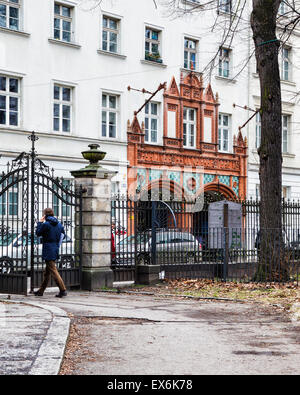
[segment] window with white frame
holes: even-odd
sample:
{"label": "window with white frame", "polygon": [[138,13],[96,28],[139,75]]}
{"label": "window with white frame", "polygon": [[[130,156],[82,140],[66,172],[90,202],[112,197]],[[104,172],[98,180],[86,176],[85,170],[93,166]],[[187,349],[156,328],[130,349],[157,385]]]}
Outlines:
{"label": "window with white frame", "polygon": [[196,146],[196,134],[197,116],[197,112],[196,110],[192,108],[184,107],[183,112],[183,146],[187,148],[195,148]]}
{"label": "window with white frame", "polygon": [[[289,134],[290,116],[288,115],[282,115],[282,151],[283,153],[287,153],[289,148],[288,144],[289,142]],[[261,117],[259,111],[256,115],[256,148],[259,148],[261,143]]]}
{"label": "window with white frame", "polygon": [[72,104],[73,88],[57,84],[54,84],[53,95],[53,130],[56,132],[71,132],[72,128]]}
{"label": "window with white frame", "polygon": [[291,54],[291,49],[287,47],[282,47],[281,54],[281,79],[286,81],[290,81],[291,79],[291,58],[290,60]]}
{"label": "window with white frame", "polygon": [[231,57],[231,50],[226,48],[220,48],[219,53],[219,60],[218,75],[221,77],[228,78],[230,77]]}
{"label": "window with white frame", "polygon": [[18,78],[2,75],[0,75],[0,125],[18,127],[20,120],[20,79]]}
{"label": "window with white frame", "polygon": [[72,19],[73,7],[54,2],[54,39],[67,42],[73,42],[72,24],[73,25]]}
{"label": "window with white frame", "polygon": [[[54,192],[53,197],[53,202],[52,202],[54,214],[57,217],[70,217],[71,213],[71,206],[66,204],[63,200],[61,200]],[[70,188],[71,184],[71,180],[65,179],[62,182],[63,187],[68,190]],[[62,192],[61,195],[62,199],[63,199],[68,202],[68,198],[65,192]],[[55,183],[52,188],[57,192],[58,192],[58,187]]]}
{"label": "window with white frame", "polygon": [[159,103],[151,102],[146,104],[145,109],[145,142],[152,143],[157,143],[158,141],[159,118]]}
{"label": "window with white frame", "polygon": [[278,12],[280,16],[281,15],[284,15],[287,11],[287,6],[285,2],[283,1],[281,1]]}
{"label": "window with white frame", "polygon": [[118,123],[119,111],[119,96],[112,94],[107,93],[103,93],[102,96],[102,134],[101,134],[103,138],[113,138],[113,139],[117,138]]}
{"label": "window with white frame", "polygon": [[219,0],[218,5],[218,10],[225,13],[231,13],[231,2],[232,4],[231,0]]}
{"label": "window with white frame", "polygon": [[218,137],[219,150],[223,152],[229,152],[230,148],[230,134],[231,136],[230,130],[231,120],[231,116],[227,114],[221,114],[220,112],[219,116],[219,120]]}
{"label": "window with white frame", "polygon": [[197,48],[198,44],[197,40],[195,40],[185,37],[184,40],[184,67],[185,69],[196,70],[197,56]]}
{"label": "window with white frame", "polygon": [[260,147],[261,141],[261,119],[260,112],[257,112],[256,115],[256,128],[255,143],[255,147],[258,149]]}
{"label": "window with white frame", "polygon": [[289,134],[290,116],[288,115],[282,115],[282,152],[284,153],[288,153],[289,149]]}
{"label": "window with white frame", "polygon": [[14,30],[20,30],[20,0],[0,0],[0,27],[8,28]]}
{"label": "window with white frame", "polygon": [[161,31],[149,27],[145,27],[145,60],[148,60],[160,63],[162,63],[161,54]]}
{"label": "window with white frame", "polygon": [[114,18],[109,17],[107,16],[103,16],[102,23],[102,50],[114,53],[116,53],[120,52],[119,49],[119,27],[120,21]]}
{"label": "window with white frame", "polygon": [[285,199],[290,199],[291,197],[291,187],[289,186],[282,186],[282,198]]}
{"label": "window with white frame", "polygon": [[258,201],[260,198],[260,184],[256,184],[255,187],[255,197]]}
{"label": "window with white frame", "polygon": [[[10,187],[8,191],[3,194],[0,198],[0,215],[3,216],[14,216],[18,215],[18,209],[19,193],[18,184],[15,185],[11,187]],[[3,183],[2,187],[4,188],[11,184],[14,178],[10,177]]]}

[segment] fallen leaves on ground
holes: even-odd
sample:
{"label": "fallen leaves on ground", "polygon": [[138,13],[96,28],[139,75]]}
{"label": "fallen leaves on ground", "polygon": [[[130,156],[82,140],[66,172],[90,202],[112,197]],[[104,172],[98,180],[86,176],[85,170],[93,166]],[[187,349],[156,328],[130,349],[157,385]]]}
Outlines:
{"label": "fallen leaves on ground", "polygon": [[274,283],[248,283],[226,282],[220,282],[208,279],[180,279],[172,280],[164,280],[155,286],[133,287],[129,288],[137,292],[143,292],[152,293],[156,295],[167,295],[181,297],[210,298],[215,299],[220,299],[224,298],[234,300],[239,300],[253,302],[260,302],[266,304],[277,304],[286,309],[290,308],[292,304],[300,302],[300,287],[295,283],[284,284]]}
{"label": "fallen leaves on ground", "polygon": [[86,340],[88,333],[88,325],[91,319],[84,317],[75,317],[71,314],[68,314],[71,321],[69,335],[65,351],[63,362],[60,370],[59,375],[73,375],[78,373],[76,370],[83,357],[84,357],[86,361],[91,361],[96,357],[91,351],[86,348]]}

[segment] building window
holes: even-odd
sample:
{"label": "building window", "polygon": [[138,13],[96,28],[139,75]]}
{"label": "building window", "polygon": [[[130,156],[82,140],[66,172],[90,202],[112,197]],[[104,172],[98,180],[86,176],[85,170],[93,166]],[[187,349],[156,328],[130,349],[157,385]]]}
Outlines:
{"label": "building window", "polygon": [[114,53],[118,53],[119,51],[118,45],[119,37],[119,21],[115,19],[105,16],[103,16],[103,20],[102,41],[102,50]]}
{"label": "building window", "polygon": [[255,147],[258,149],[260,147],[261,141],[261,119],[260,112],[257,112],[256,117],[256,134]]}
{"label": "building window", "polygon": [[224,48],[220,48],[219,55],[219,69],[218,74],[220,77],[229,78],[230,74],[230,64],[231,50]]}
{"label": "building window", "polygon": [[281,16],[284,15],[287,11],[287,6],[283,0],[280,4],[278,12],[280,16],[281,14]]}
{"label": "building window", "polygon": [[12,77],[4,76],[0,76],[0,125],[19,127],[20,99],[20,79]]}
{"label": "building window", "polygon": [[291,65],[290,54],[291,50],[288,48],[287,47],[283,47],[281,51],[281,79],[286,81],[291,80]]}
{"label": "building window", "polygon": [[148,60],[160,63],[162,63],[161,55],[160,53],[161,49],[161,45],[160,41],[161,31],[155,30],[151,28],[147,27],[146,26],[145,33],[145,60]]}
{"label": "building window", "polygon": [[20,28],[20,0],[0,0],[0,27],[8,28],[14,30],[19,30]]}
{"label": "building window", "polygon": [[230,115],[224,114],[219,114],[219,121],[218,138],[219,150],[223,152],[229,152],[229,148],[230,128]]}
{"label": "building window", "polygon": [[72,40],[72,7],[55,3],[54,6],[54,39],[61,40],[59,41],[71,42]]}
{"label": "building window", "polygon": [[288,186],[282,186],[282,198],[285,199],[290,199],[291,195],[291,188]]}
{"label": "building window", "polygon": [[196,70],[197,50],[197,42],[198,41],[187,38],[185,38],[184,41],[184,67],[185,69]]}
{"label": "building window", "polygon": [[191,108],[187,108],[185,107],[183,111],[183,146],[187,148],[195,148],[196,144],[196,137],[195,139],[196,133],[196,116],[197,114],[195,109]]}
{"label": "building window", "polygon": [[72,126],[72,94],[73,96],[72,88],[65,86],[54,84],[53,97],[54,101],[53,108],[53,127],[54,131],[59,132],[71,132]]}
{"label": "building window", "polygon": [[159,116],[159,104],[157,103],[151,102],[146,104],[145,109],[145,142],[152,143],[156,143],[158,142],[158,138]]}
{"label": "building window", "polygon": [[282,152],[284,153],[288,153],[288,138],[289,132],[290,116],[286,115],[282,115]]}
{"label": "building window", "polygon": [[[62,200],[60,200],[58,196],[54,193],[53,194],[53,207],[54,215],[57,217],[70,217],[71,215],[71,209],[70,205],[68,205]],[[63,181],[62,179],[62,185],[65,189],[69,190],[71,186],[71,181],[69,180],[64,179]],[[68,201],[68,197],[66,193],[64,192],[60,192],[63,200]],[[52,188],[58,193],[59,188],[55,183]]]}
{"label": "building window", "polygon": [[102,96],[102,138],[117,138],[118,116],[118,111],[119,113],[118,107],[119,97],[115,95],[104,93]]}
{"label": "building window", "polygon": [[218,6],[218,10],[225,13],[231,13],[231,0],[219,0]]}
{"label": "building window", "polygon": [[[18,214],[18,207],[19,196],[18,185],[14,185],[9,188],[9,191],[5,192],[0,198],[0,215],[5,216],[7,215],[12,216],[17,216]],[[14,180],[12,177],[10,177],[3,183],[2,188],[4,188],[11,184]]]}
{"label": "building window", "polygon": [[[290,116],[286,115],[282,115],[282,152],[287,154],[288,150],[288,138],[289,132]],[[259,111],[256,115],[256,148],[259,148],[261,143],[261,117]]]}
{"label": "building window", "polygon": [[260,186],[261,185],[257,184],[255,186],[255,197],[258,201],[260,198]]}

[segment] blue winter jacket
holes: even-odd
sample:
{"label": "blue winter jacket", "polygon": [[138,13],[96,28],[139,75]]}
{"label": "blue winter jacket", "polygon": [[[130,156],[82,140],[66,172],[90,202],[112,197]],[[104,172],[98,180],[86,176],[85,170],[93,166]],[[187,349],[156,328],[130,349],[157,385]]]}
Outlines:
{"label": "blue winter jacket", "polygon": [[42,257],[45,261],[56,260],[59,258],[59,245],[61,234],[65,234],[64,228],[57,218],[51,216],[47,216],[44,223],[38,222],[36,230],[36,234],[38,237],[42,237],[43,248],[42,249]]}

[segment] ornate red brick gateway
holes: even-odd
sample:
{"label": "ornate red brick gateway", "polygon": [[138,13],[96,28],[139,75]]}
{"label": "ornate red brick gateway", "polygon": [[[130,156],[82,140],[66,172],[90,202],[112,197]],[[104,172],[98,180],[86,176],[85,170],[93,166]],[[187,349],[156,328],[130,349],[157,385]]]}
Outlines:
{"label": "ornate red brick gateway", "polygon": [[[128,121],[128,158],[129,164],[128,179],[129,191],[134,181],[138,191],[154,189],[166,182],[172,190],[183,191],[185,196],[197,197],[198,193],[212,191],[219,192],[228,198],[246,198],[247,156],[247,139],[243,137],[240,131],[233,139],[233,148],[231,153],[219,151],[218,140],[219,103],[217,94],[214,96],[210,85],[204,90],[202,78],[191,72],[184,77],[182,73],[179,88],[173,76],[168,89],[164,90],[163,135],[163,145],[145,143],[145,129],[144,122],[140,125],[136,115],[132,122]],[[196,128],[194,136],[194,147],[187,148],[184,144],[184,112],[188,109],[193,109],[196,116]],[[195,169],[200,167],[204,168],[200,172]],[[129,171],[135,168],[135,172]]]}

